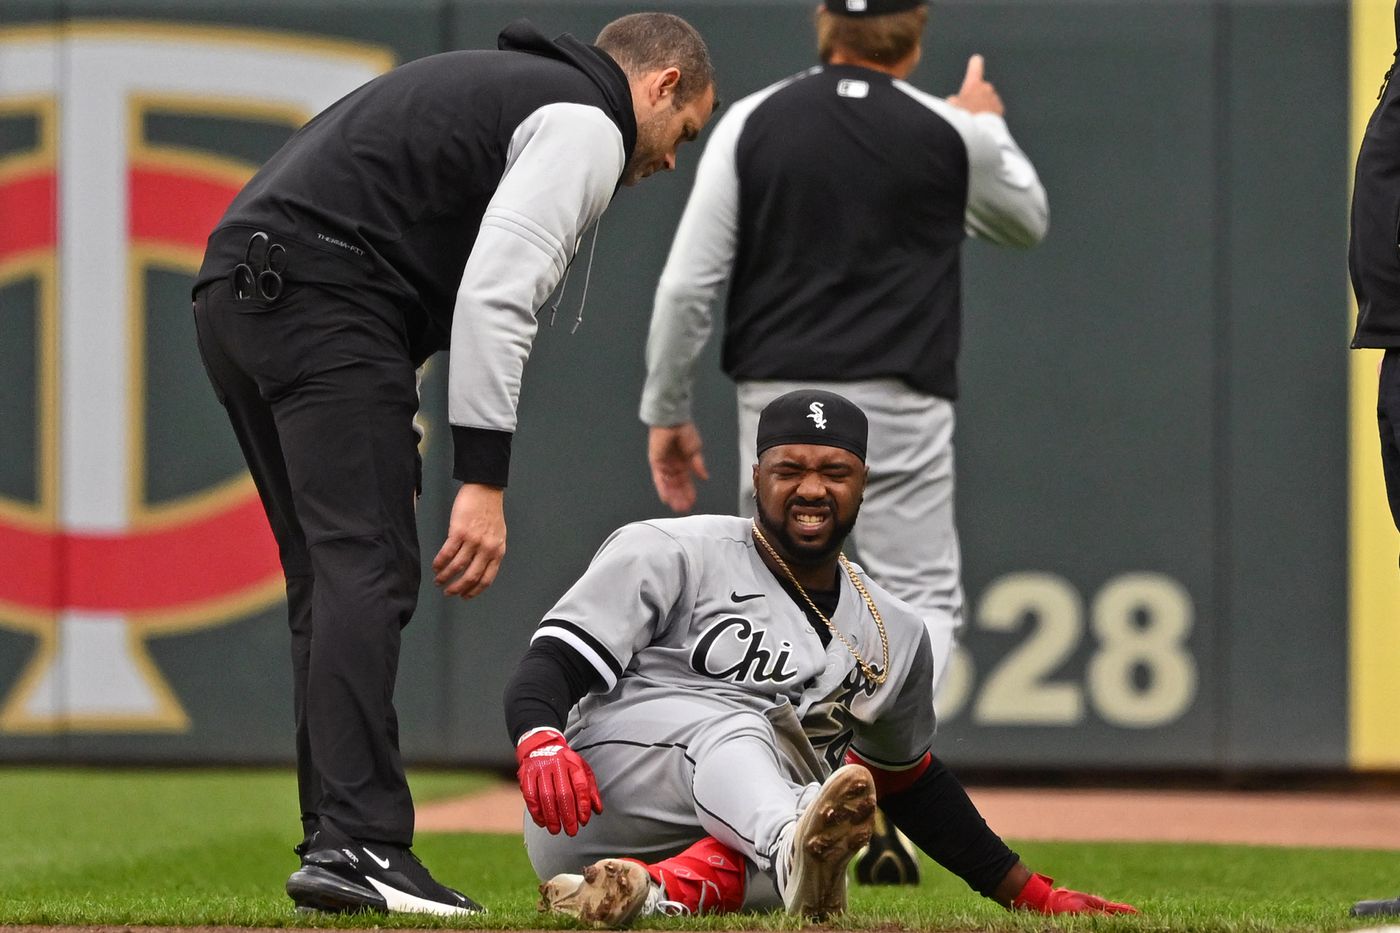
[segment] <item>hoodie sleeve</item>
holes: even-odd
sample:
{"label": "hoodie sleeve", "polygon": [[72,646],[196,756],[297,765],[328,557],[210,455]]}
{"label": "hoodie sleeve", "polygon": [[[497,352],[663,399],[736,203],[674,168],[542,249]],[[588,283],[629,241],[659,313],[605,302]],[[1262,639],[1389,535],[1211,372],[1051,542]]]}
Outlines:
{"label": "hoodie sleeve", "polygon": [[602,215],[625,167],[624,141],[615,123],[597,107],[572,103],[553,103],[540,108],[524,120],[512,135],[504,175],[486,210],[457,293],[450,342],[448,412],[454,443],[454,477],[460,481],[506,486],[522,373],[537,330],[536,311],[558,284],[574,254],[584,231]]}
{"label": "hoodie sleeve", "polygon": [[1016,143],[1003,117],[990,113],[971,115],[972,131],[964,134],[968,141],[970,177],[966,224],[972,234],[999,245],[1028,248],[1040,243],[1048,231],[1048,203],[1045,190],[1033,165]]}
{"label": "hoodie sleeve", "polygon": [[1029,248],[1039,243],[1048,231],[1048,202],[1046,192],[1033,165],[1014,140],[1003,117],[992,113],[973,114],[901,81],[894,81],[895,86],[945,119],[962,137],[967,151],[969,178],[965,225],[970,234],[1002,246]]}

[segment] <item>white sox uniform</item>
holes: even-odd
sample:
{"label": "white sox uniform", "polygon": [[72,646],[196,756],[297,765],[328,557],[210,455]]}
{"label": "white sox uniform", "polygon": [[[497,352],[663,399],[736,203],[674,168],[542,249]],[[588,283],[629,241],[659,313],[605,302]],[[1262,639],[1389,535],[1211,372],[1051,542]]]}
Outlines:
{"label": "white sox uniform", "polygon": [[[552,835],[527,819],[524,833],[533,868],[544,879],[622,852],[648,862],[668,857],[708,834],[744,855],[759,872],[770,872],[778,834],[852,745],[865,760],[893,772],[916,766],[929,751],[934,730],[931,691],[933,660],[921,616],[856,570],[882,615],[889,642],[889,675],[879,687],[868,682],[839,638],[824,646],[804,611],[760,558],[748,520],[722,515],[636,522],[615,532],[597,553],[589,568],[549,613],[532,640],[556,639],[589,661],[607,691],[586,696],[569,717],[567,741],[593,768],[605,808],[574,836]],[[838,572],[839,596],[830,621],[877,671],[883,654],[870,609],[844,572]],[[771,882],[750,883],[747,907],[771,906],[776,893]]]}

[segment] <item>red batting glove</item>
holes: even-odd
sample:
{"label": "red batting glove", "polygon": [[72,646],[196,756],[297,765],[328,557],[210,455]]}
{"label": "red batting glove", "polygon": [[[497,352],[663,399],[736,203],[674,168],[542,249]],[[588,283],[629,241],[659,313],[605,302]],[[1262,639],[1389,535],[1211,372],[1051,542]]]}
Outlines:
{"label": "red batting glove", "polygon": [[1099,896],[1062,888],[1053,888],[1053,879],[1035,872],[1011,905],[1013,909],[1021,909],[1046,914],[1067,914],[1090,913],[1113,914],[1137,914],[1138,910],[1131,905],[1109,901]]}
{"label": "red batting glove", "polygon": [[603,808],[596,781],[589,765],[569,747],[564,736],[555,729],[543,729],[528,734],[517,744],[516,755],[519,765],[517,773],[523,798],[535,823],[556,835],[562,830],[570,837],[576,835],[580,826],[588,822],[593,812],[601,813]]}

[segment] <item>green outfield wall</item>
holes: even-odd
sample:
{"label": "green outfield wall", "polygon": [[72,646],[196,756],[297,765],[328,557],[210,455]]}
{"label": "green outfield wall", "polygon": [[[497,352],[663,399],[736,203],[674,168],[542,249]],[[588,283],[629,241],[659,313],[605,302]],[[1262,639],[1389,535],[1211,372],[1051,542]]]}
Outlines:
{"label": "green outfield wall", "polygon": [[[916,84],[943,94],[955,90],[969,54],[984,53],[1017,138],[1038,167],[1051,198],[1051,235],[1031,253],[967,246],[963,397],[957,407],[958,508],[966,571],[968,627],[943,706],[938,749],[955,765],[1028,769],[1335,770],[1400,766],[1400,737],[1388,724],[1400,651],[1395,541],[1366,451],[1366,362],[1349,359],[1345,253],[1351,143],[1392,51],[1387,2],[966,0],[936,3]],[[612,1],[0,0],[0,760],[282,762],[292,755],[289,655],[275,549],[195,349],[187,291],[209,228],[243,180],[309,115],[395,62],[455,47],[493,47],[498,29],[523,14],[547,32],[587,36],[632,7]],[[617,524],[664,513],[651,489],[637,407],[649,303],[699,152],[682,150],[678,172],[622,192],[602,221],[583,328],[543,326],[526,374],[507,510],[511,546],[496,586],[472,603],[446,602],[428,583],[405,641],[397,694],[405,753],[413,761],[507,764],[500,693],[535,624]],[[809,0],[655,2],[692,20],[709,39],[727,101],[813,63]],[[702,362],[697,411],[711,472],[699,509],[730,511],[737,477],[732,393],[711,346]],[[419,512],[425,554],[440,544],[452,495],[440,356],[424,382],[427,484]],[[561,319],[572,321],[581,284],[561,299]]]}

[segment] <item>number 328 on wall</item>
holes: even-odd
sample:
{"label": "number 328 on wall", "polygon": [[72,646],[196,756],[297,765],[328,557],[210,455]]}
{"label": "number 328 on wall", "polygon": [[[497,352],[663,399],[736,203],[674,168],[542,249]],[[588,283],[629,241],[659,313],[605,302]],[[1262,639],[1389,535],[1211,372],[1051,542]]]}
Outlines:
{"label": "number 328 on wall", "polygon": [[973,698],[973,664],[965,649],[956,649],[935,704],[942,720],[958,716],[971,698],[972,721],[986,725],[1071,726],[1084,721],[1086,701],[1098,717],[1113,726],[1143,729],[1164,726],[1182,716],[1196,697],[1197,667],[1187,642],[1195,616],[1188,590],[1170,576],[1138,571],[1111,578],[1094,596],[1087,617],[1092,643],[1081,683],[1056,677],[1057,672],[1083,642],[1086,617],[1082,597],[1070,582],[1058,575],[1025,571],[1000,577],[989,585],[978,601],[972,623],[979,631],[1013,634],[1028,627],[1030,633],[995,664]]}

